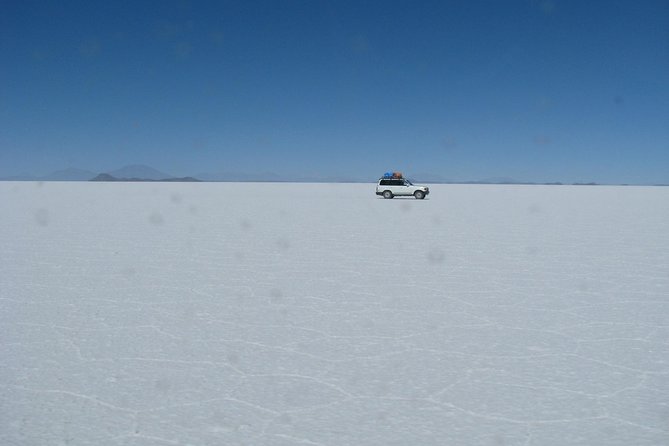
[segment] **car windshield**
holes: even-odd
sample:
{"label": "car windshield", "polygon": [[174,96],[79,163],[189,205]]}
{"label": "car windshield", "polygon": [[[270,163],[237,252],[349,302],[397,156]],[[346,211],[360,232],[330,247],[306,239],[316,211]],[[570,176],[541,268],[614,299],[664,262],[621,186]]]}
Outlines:
{"label": "car windshield", "polygon": [[405,185],[410,186],[414,185],[413,184],[410,180],[406,179],[405,180]]}

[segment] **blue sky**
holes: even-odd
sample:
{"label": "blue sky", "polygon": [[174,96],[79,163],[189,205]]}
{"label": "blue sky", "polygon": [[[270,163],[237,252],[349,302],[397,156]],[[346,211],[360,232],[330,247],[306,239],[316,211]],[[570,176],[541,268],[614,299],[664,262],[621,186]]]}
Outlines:
{"label": "blue sky", "polygon": [[386,170],[400,170],[416,178],[429,173],[460,181],[506,176],[523,181],[595,181],[605,183],[669,183],[669,3],[665,1],[578,1],[574,0],[464,1],[249,1],[54,2],[4,1],[0,10],[0,177],[28,172],[39,176],[68,166],[103,172],[129,164],[147,164],[175,175],[196,175],[203,172],[264,172],[317,177],[347,175],[373,180]]}

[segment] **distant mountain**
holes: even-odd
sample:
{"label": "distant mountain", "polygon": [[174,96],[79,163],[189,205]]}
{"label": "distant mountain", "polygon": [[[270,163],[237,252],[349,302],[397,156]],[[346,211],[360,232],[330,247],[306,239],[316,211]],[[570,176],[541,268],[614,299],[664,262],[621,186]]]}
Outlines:
{"label": "distant mountain", "polygon": [[90,171],[81,169],[73,168],[67,168],[69,169],[59,170],[54,172],[48,175],[39,178],[39,180],[48,181],[85,181],[89,179],[95,175],[95,173]]}
{"label": "distant mountain", "polygon": [[102,173],[90,179],[90,181],[103,181],[101,182],[108,181],[119,181],[118,178],[114,177],[113,176],[106,173]]}
{"label": "distant mountain", "polygon": [[197,177],[207,181],[236,182],[275,182],[296,181],[298,180],[290,180],[288,176],[281,176],[273,172],[253,173],[227,172],[222,172],[214,173],[208,172],[210,173],[201,173],[196,175]]}
{"label": "distant mountain", "polygon": [[476,181],[469,181],[466,183],[475,184],[522,184],[523,182],[516,180],[512,178],[504,177],[491,177],[493,178],[488,178]]}
{"label": "distant mountain", "polygon": [[23,174],[4,177],[0,177],[0,181],[39,181],[39,178],[36,177],[27,173],[21,173]]}
{"label": "distant mountain", "polygon": [[[71,168],[56,171],[44,176],[38,176],[27,173],[5,177],[0,177],[0,181],[163,181],[183,182],[204,181],[227,182],[262,182],[335,183],[375,183],[379,176],[365,176],[345,175],[327,176],[293,175],[284,173],[266,172],[247,173],[241,172],[227,172],[201,173],[193,177],[176,177],[146,165],[136,164],[99,174],[85,169]],[[409,174],[408,178],[417,183],[446,184],[514,184],[529,185],[533,184],[556,185],[562,185],[562,182],[535,182],[521,181],[508,177],[494,177],[477,180],[458,180],[447,178],[441,175],[424,172],[424,173]],[[600,183],[584,182],[565,183],[563,184],[586,185],[596,185]],[[660,183],[652,185],[668,186]]]}
{"label": "distant mountain", "polygon": [[[175,177],[174,176],[157,170],[151,167],[144,165],[128,165],[119,169],[107,172],[110,175],[117,178],[133,178],[155,180],[162,180]],[[93,174],[86,179],[92,178]]]}
{"label": "distant mountain", "polygon": [[107,173],[102,173],[89,180],[96,182],[200,182],[201,180],[191,177],[182,177],[180,178],[174,177],[158,179],[136,178],[137,177],[125,178],[119,178],[114,176]]}
{"label": "distant mountain", "polygon": [[72,168],[59,170],[43,176],[36,176],[25,173],[20,175],[0,178],[3,181],[86,181],[96,174],[95,173],[87,170]]}
{"label": "distant mountain", "polygon": [[525,182],[520,181],[507,177],[494,177],[477,180],[459,180],[449,179],[439,175],[424,173],[422,174],[411,175],[410,178],[418,182],[430,183],[453,184],[530,184]]}
{"label": "distant mountain", "polygon": [[424,183],[445,183],[443,184],[455,183],[456,181],[446,178],[442,176],[428,173],[418,173],[414,175],[409,175],[409,180]]}
{"label": "distant mountain", "polygon": [[373,182],[377,179],[361,178],[357,178],[353,176],[325,176],[321,177],[309,176],[294,176],[286,174],[279,174],[272,172],[248,173],[232,172],[206,173],[206,172],[195,175],[199,178],[205,181],[228,182],[291,182],[306,183],[310,182],[315,183],[350,183]]}
{"label": "distant mountain", "polygon": [[[191,178],[193,177],[176,178],[172,175],[160,171],[145,165],[130,165],[105,173],[112,177],[121,180],[126,180],[131,179],[137,181],[151,180],[158,181],[166,181],[174,179],[176,181],[185,181],[185,178]],[[37,176],[26,173],[23,174],[0,178],[3,181],[88,181],[96,177],[96,173],[89,170],[74,168],[66,168],[68,169],[59,170],[43,176]],[[194,178],[193,181],[199,181]]]}

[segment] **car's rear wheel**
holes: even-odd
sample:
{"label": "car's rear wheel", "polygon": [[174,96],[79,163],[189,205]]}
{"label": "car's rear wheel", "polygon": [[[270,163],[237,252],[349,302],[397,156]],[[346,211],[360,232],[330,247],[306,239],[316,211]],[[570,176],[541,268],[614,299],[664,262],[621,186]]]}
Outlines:
{"label": "car's rear wheel", "polygon": [[383,197],[386,199],[392,199],[393,197],[393,195],[391,191],[387,190],[383,192]]}
{"label": "car's rear wheel", "polygon": [[417,199],[424,199],[425,195],[426,194],[422,191],[419,190],[414,192],[414,197]]}

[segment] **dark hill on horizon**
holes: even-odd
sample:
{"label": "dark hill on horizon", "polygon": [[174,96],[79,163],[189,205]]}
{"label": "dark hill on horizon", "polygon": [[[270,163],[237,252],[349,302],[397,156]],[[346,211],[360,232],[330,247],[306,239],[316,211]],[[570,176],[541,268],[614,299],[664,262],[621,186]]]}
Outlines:
{"label": "dark hill on horizon", "polygon": [[175,177],[155,179],[147,178],[139,178],[135,177],[129,178],[119,178],[107,173],[101,173],[88,181],[101,182],[201,182],[201,180],[191,177],[183,177],[179,178]]}
{"label": "dark hill on horizon", "polygon": [[[193,176],[176,177],[143,164],[134,164],[97,174],[93,171],[71,167],[53,172],[42,176],[37,176],[29,173],[0,177],[0,181],[110,181],[143,182],[151,181],[162,182],[284,182],[315,183],[375,183],[379,176],[342,175],[304,176],[275,173],[270,171],[253,173],[233,171],[211,172],[203,172]],[[565,182],[557,181],[524,181],[509,177],[493,177],[474,180],[448,178],[441,175],[424,172],[418,172],[407,177],[417,183],[442,184],[493,184],[510,185],[514,184],[525,185],[598,185],[603,184],[590,181]],[[630,184],[623,183],[618,185],[640,185],[667,186],[667,183],[652,183]]]}
{"label": "dark hill on horizon", "polygon": [[140,164],[135,164],[133,165],[127,165],[121,168],[112,171],[108,171],[105,173],[117,178],[132,178],[152,180],[159,180],[161,181],[165,179],[174,178],[174,175],[163,172],[146,165]]}

